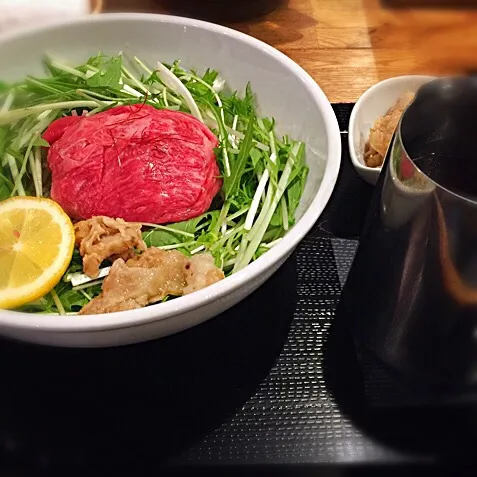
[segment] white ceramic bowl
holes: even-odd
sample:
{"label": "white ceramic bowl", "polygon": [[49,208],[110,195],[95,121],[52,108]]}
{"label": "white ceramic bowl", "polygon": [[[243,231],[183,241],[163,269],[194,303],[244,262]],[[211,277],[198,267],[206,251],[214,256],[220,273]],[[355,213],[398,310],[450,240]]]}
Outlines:
{"label": "white ceramic bowl", "polygon": [[407,92],[416,92],[420,86],[430,81],[434,78],[430,76],[409,75],[396,77],[381,81],[370,88],[362,95],[355,105],[350,118],[348,139],[349,143],[349,149],[351,160],[358,174],[367,182],[375,186],[382,168],[373,168],[366,166],[364,159],[364,150],[365,144],[369,137],[369,132],[375,121],[386,113],[389,108],[397,101],[400,96]]}
{"label": "white ceramic bowl", "polygon": [[306,159],[311,171],[298,213],[299,220],[279,244],[240,272],[199,292],[164,303],[132,311],[100,315],[59,317],[29,314],[0,310],[0,334],[36,343],[62,346],[87,347],[112,346],[142,341],[171,334],[196,325],[224,311],[244,298],[266,281],[290,255],[319,217],[331,196],[339,171],[341,152],[339,128],[330,104],[321,89],[306,72],[286,56],[262,42],[230,29],[196,20],[169,16],[140,14],[109,14],[62,23],[34,30],[24,30],[0,37],[1,79],[19,79],[28,74],[44,74],[41,63],[44,53],[67,62],[80,63],[100,50],[106,54],[117,54],[119,50],[129,55],[136,55],[152,65],[158,60],[169,62],[180,58],[183,65],[203,71],[208,67],[217,69],[233,89],[243,90],[249,80],[258,98],[260,113],[275,117],[281,133],[285,132],[307,143]]}

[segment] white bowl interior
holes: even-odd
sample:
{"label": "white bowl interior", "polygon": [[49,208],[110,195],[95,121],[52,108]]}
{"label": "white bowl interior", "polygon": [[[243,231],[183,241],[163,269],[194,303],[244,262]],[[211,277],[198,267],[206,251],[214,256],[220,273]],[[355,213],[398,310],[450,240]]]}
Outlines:
{"label": "white bowl interior", "polygon": [[421,85],[432,79],[432,77],[426,76],[414,76],[402,76],[389,79],[376,84],[365,92],[356,104],[353,113],[349,126],[351,155],[355,158],[356,165],[375,172],[379,175],[380,168],[370,168],[365,164],[364,157],[364,150],[365,144],[369,137],[369,132],[374,123],[379,117],[384,115],[388,110],[396,102],[399,97],[408,92],[416,92]]}
{"label": "white bowl interior", "polygon": [[302,219],[277,246],[243,271],[209,288],[169,302],[130,312],[82,317],[79,324],[76,317],[55,318],[42,316],[41,320],[31,315],[0,311],[0,322],[6,320],[11,326],[32,326],[67,330],[110,327],[169,317],[223,296],[246,283],[248,279],[257,279],[263,271],[271,267],[290,253],[318,217],[328,200],[335,183],[340,161],[339,129],[332,110],[323,93],[303,70],[283,55],[262,43],[228,29],[198,21],[158,15],[127,15],[115,14],[75,21],[33,31],[24,31],[16,35],[0,37],[1,80],[18,80],[28,74],[43,75],[42,56],[46,54],[69,64],[81,63],[100,51],[105,54],[116,54],[120,51],[131,58],[134,54],[153,66],[157,60],[169,62],[180,58],[183,66],[203,71],[207,68],[217,69],[232,89],[243,91],[248,81],[257,95],[260,112],[276,119],[280,131],[307,143],[306,156],[310,171],[305,192],[298,213]]}

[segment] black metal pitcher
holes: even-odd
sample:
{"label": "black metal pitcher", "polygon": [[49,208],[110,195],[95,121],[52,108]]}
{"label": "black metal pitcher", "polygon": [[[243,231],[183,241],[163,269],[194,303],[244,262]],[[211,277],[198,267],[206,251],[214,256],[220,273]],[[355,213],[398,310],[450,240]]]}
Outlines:
{"label": "black metal pitcher", "polygon": [[348,314],[357,343],[369,349],[408,379],[453,388],[469,387],[477,384],[477,82],[475,78],[439,78],[421,87],[412,103],[404,113],[387,154],[355,259],[342,295],[339,312]]}

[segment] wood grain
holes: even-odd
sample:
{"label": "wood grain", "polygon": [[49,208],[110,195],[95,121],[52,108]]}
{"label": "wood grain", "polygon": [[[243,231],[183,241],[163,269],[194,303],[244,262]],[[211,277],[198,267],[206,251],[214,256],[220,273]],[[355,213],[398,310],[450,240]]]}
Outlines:
{"label": "wood grain", "polygon": [[[407,74],[459,74],[477,70],[477,8],[430,8],[431,0],[422,3],[418,1],[394,2],[399,8],[384,7],[380,0],[276,0],[279,4],[274,11],[261,17],[245,21],[228,23],[232,27],[267,42],[289,56],[309,72],[325,92],[331,102],[354,102],[369,87],[378,81],[393,76]],[[176,13],[170,1],[166,4],[160,0],[105,0],[105,11],[136,11],[164,13]],[[175,0],[177,6],[184,0]],[[386,5],[393,4],[392,0],[387,0]],[[419,7],[401,6],[414,4]]]}

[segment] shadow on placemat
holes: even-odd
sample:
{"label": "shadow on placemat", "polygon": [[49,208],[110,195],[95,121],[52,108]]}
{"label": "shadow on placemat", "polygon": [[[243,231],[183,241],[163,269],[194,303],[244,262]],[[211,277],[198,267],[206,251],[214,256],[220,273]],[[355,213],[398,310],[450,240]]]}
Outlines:
{"label": "shadow on placemat", "polygon": [[406,453],[424,461],[437,462],[447,461],[460,462],[475,459],[473,450],[475,446],[477,433],[473,429],[477,420],[477,400],[447,400],[422,384],[406,382],[392,370],[381,362],[370,352],[355,346],[346,317],[342,316],[338,310],[329,333],[324,360],[325,378],[328,386],[342,412],[359,428],[370,437],[402,453]]}
{"label": "shadow on placemat", "polygon": [[246,402],[273,366],[286,338],[296,302],[296,265],[293,257],[257,292],[224,315],[180,334],[149,343],[113,349],[80,350],[39,347],[4,341],[0,342],[0,359],[2,363],[0,403],[0,467],[3,476],[8,469],[29,469],[25,476],[42,469],[49,476],[52,469],[78,470],[102,470],[102,466],[152,470],[177,452],[197,441],[206,433],[218,426]]}
{"label": "shadow on placemat", "polygon": [[[347,139],[347,135],[341,134],[342,152],[341,166],[337,182],[331,199],[323,213],[319,219],[317,226],[323,236],[334,237],[349,239],[357,239],[359,236],[364,223],[371,198],[375,188],[366,183],[355,171],[350,159]],[[336,106],[342,105],[335,105],[335,112],[337,110]]]}

